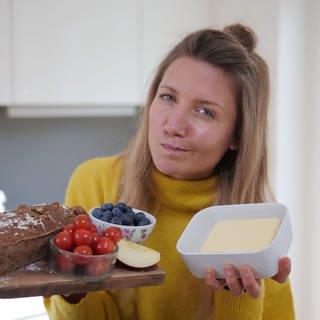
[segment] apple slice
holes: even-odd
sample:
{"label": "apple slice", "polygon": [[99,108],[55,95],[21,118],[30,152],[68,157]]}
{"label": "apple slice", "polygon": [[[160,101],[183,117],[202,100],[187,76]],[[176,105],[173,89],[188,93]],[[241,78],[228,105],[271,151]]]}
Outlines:
{"label": "apple slice", "polygon": [[152,249],[140,244],[121,239],[118,243],[119,248],[119,252],[117,258],[121,262],[128,266],[136,268],[146,268],[154,265],[160,261],[160,253]]}

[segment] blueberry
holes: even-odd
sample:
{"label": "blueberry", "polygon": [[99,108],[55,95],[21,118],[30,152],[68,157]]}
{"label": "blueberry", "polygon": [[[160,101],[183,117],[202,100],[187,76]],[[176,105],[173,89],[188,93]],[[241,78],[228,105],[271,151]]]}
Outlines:
{"label": "blueberry", "polygon": [[140,220],[138,224],[138,226],[142,226],[149,225],[150,224],[150,220],[147,218]]}
{"label": "blueberry", "polygon": [[125,203],[121,202],[118,202],[115,206],[115,207],[120,209],[122,212],[126,213],[128,208],[128,207]]}
{"label": "blueberry", "polygon": [[102,213],[101,209],[100,208],[96,208],[92,211],[92,215],[97,218],[100,219],[101,219]]}
{"label": "blueberry", "polygon": [[144,219],[146,218],[144,213],[142,212],[137,212],[136,214],[135,212],[134,219],[134,223],[135,225],[139,225],[139,222]]}
{"label": "blueberry", "polygon": [[144,212],[140,211],[136,213],[134,212],[133,208],[124,203],[120,201],[114,205],[112,203],[108,202],[105,203],[98,208],[94,209],[92,213],[93,216],[101,220],[115,224],[121,225],[136,226],[142,226],[146,225],[151,224],[150,220],[145,216]]}
{"label": "blueberry", "polygon": [[122,215],[120,219],[121,219],[123,225],[127,225],[130,226],[134,225],[134,222],[133,215],[128,213],[126,213]]}
{"label": "blueberry", "polygon": [[111,211],[113,208],[113,204],[111,203],[106,203],[102,205],[101,208],[102,211]]}
{"label": "blueberry", "polygon": [[112,212],[110,211],[107,211],[103,212],[102,220],[106,222],[110,222],[112,218]]}
{"label": "blueberry", "polygon": [[115,224],[122,225],[122,221],[121,221],[120,217],[114,216],[111,220],[110,222],[113,224]]}
{"label": "blueberry", "polygon": [[134,215],[135,213],[133,209],[131,207],[127,206],[126,214],[127,213],[129,213]]}
{"label": "blueberry", "polygon": [[119,217],[119,218],[121,217],[123,213],[118,207],[114,207],[112,210],[112,213],[113,217]]}

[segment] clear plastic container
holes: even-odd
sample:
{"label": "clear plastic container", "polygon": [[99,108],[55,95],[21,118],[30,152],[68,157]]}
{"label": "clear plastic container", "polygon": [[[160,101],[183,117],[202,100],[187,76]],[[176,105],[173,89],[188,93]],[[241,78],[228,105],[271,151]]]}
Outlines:
{"label": "clear plastic container", "polygon": [[76,254],[72,252],[61,249],[55,246],[53,241],[54,237],[50,238],[50,245],[49,266],[50,270],[60,275],[68,277],[82,280],[87,281],[97,281],[105,279],[111,276],[118,253],[118,247],[116,244],[115,249],[112,253],[108,254],[100,255],[84,255]]}

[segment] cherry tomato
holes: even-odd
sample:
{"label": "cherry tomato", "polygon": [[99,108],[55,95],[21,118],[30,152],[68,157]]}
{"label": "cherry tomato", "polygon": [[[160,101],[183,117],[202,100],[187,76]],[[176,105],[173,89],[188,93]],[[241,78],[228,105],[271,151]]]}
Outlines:
{"label": "cherry tomato", "polygon": [[65,250],[71,250],[73,246],[73,238],[69,231],[62,231],[56,235],[54,239],[54,244],[59,248]]}
{"label": "cherry tomato", "polygon": [[89,259],[85,256],[89,256],[93,255],[93,251],[91,247],[87,245],[80,245],[76,247],[75,247],[73,251],[73,253],[77,254],[80,256],[75,256],[74,259],[75,263],[83,266],[88,264],[89,263]]}
{"label": "cherry tomato", "polygon": [[86,214],[81,214],[75,217],[73,223],[75,231],[77,229],[83,229],[90,230],[90,228],[92,224],[90,217]]}
{"label": "cherry tomato", "polygon": [[61,254],[56,257],[56,267],[58,271],[66,273],[72,272],[74,267],[74,264],[71,257],[64,254]]}
{"label": "cherry tomato", "polygon": [[78,229],[74,231],[73,238],[74,242],[76,246],[83,245],[87,245],[91,246],[93,238],[93,235],[91,231],[84,229]]}
{"label": "cherry tomato", "polygon": [[66,231],[73,235],[74,230],[74,226],[72,225],[67,225],[63,227],[62,231]]}
{"label": "cherry tomato", "polygon": [[114,252],[115,244],[110,238],[106,237],[100,237],[100,238],[95,248],[95,253],[98,254],[105,254]]}
{"label": "cherry tomato", "polygon": [[110,266],[111,261],[108,261],[104,260],[102,261],[97,261],[93,263],[88,264],[86,267],[86,273],[90,276],[99,276],[106,273],[108,269]]}
{"label": "cherry tomato", "polygon": [[98,229],[96,225],[92,223],[90,229],[90,231],[93,233],[95,233],[99,234],[99,233]]}
{"label": "cherry tomato", "polygon": [[93,233],[92,236],[92,240],[91,247],[94,248],[95,248],[98,243],[99,239],[100,239],[100,235],[97,233]]}
{"label": "cherry tomato", "polygon": [[110,227],[106,229],[102,232],[103,236],[108,237],[112,239],[114,243],[116,243],[122,238],[122,234],[120,229],[116,227]]}
{"label": "cherry tomato", "polygon": [[93,251],[91,247],[88,245],[78,245],[80,246],[76,246],[73,250],[73,254],[74,253],[82,255],[93,255]]}

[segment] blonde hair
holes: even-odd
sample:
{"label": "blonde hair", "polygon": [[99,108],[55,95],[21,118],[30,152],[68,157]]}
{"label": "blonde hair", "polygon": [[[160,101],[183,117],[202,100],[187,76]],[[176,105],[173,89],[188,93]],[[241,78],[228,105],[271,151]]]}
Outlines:
{"label": "blonde hair", "polygon": [[269,187],[268,178],[267,137],[268,104],[269,96],[269,74],[267,64],[255,51],[256,41],[256,36],[252,29],[240,24],[226,26],[223,30],[205,29],[189,34],[171,50],[159,66],[149,90],[145,106],[140,116],[139,127],[135,135],[131,141],[126,152],[122,155],[125,159],[125,166],[119,190],[119,195],[122,200],[130,204],[143,209],[150,209],[151,204],[154,199],[155,191],[151,175],[153,165],[148,144],[148,124],[150,107],[164,74],[171,63],[180,57],[187,56],[208,63],[223,69],[234,82],[237,105],[237,113],[236,138],[238,142],[238,150],[228,150],[215,168],[215,172],[219,177],[219,182],[217,198],[212,200],[217,204],[226,204],[260,202],[272,199],[272,194]]}

